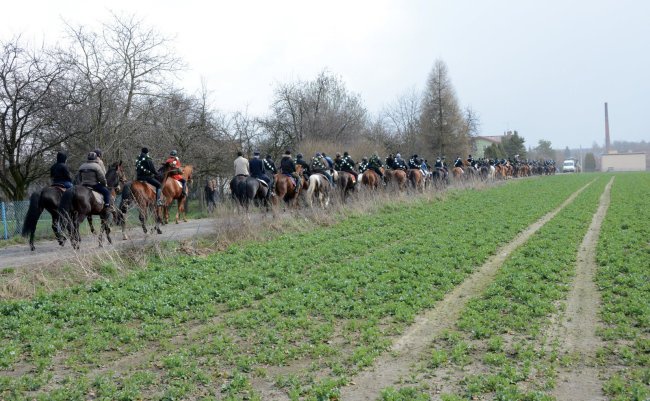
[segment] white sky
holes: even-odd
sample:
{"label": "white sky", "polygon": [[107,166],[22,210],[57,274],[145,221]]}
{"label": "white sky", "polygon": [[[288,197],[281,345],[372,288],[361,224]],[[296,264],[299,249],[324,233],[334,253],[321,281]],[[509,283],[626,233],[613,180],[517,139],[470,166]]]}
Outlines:
{"label": "white sky", "polygon": [[227,111],[247,109],[252,115],[267,114],[274,84],[295,79],[313,79],[323,68],[342,77],[348,89],[361,95],[372,114],[412,88],[422,89],[436,58],[446,62],[461,105],[472,107],[481,118],[481,135],[498,135],[511,128],[525,137],[527,146],[536,146],[539,139],[551,140],[554,148],[588,148],[604,141],[604,101],[609,102],[611,140],[650,140],[650,1],[642,0],[402,0],[320,0],[234,0],[228,1],[104,0],[36,0],[25,2],[5,2],[2,7],[4,21],[0,26],[0,39],[6,40],[21,32],[27,40],[57,42],[64,30],[62,20],[92,26],[109,18],[109,11],[137,15],[164,34],[175,37],[174,46],[189,68],[180,75],[180,86],[194,92],[205,78],[215,107]]}

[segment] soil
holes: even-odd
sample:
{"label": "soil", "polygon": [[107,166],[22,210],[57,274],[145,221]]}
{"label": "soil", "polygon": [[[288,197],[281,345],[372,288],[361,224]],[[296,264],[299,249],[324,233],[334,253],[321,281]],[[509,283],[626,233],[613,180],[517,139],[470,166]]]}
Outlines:
{"label": "soil", "polygon": [[592,401],[605,399],[602,389],[602,382],[599,375],[599,370],[595,363],[595,352],[604,345],[596,334],[596,330],[600,324],[598,317],[598,312],[600,308],[600,296],[593,279],[597,270],[596,251],[601,226],[610,203],[610,196],[611,186],[614,179],[612,176],[600,199],[600,203],[579,249],[573,286],[568,296],[566,309],[560,323],[552,329],[552,337],[561,342],[560,351],[564,354],[576,356],[576,362],[569,367],[559,372],[557,384],[553,394],[558,400]]}

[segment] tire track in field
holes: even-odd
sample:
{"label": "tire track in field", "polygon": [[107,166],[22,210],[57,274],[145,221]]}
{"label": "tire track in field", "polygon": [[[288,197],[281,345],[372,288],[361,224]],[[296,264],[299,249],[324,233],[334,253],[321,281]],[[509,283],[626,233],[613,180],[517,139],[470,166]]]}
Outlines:
{"label": "tire track in field", "polygon": [[569,196],[560,206],[545,215],[516,236],[513,240],[496,251],[477,271],[467,278],[451,292],[446,295],[434,308],[417,317],[414,324],[401,336],[394,341],[391,350],[378,358],[371,370],[365,370],[358,374],[348,386],[341,389],[341,400],[376,400],[381,389],[397,383],[403,377],[409,374],[413,364],[419,360],[421,355],[427,351],[433,338],[456,323],[465,305],[472,297],[482,293],[493,279],[499,268],[508,256],[575,199],[582,192],[596,180],[594,179]]}
{"label": "tire track in field", "polygon": [[575,278],[567,302],[566,310],[559,323],[550,329],[552,339],[560,343],[560,351],[565,355],[572,355],[577,357],[577,363],[565,370],[561,370],[557,379],[558,384],[552,394],[559,400],[584,401],[605,400],[602,390],[602,382],[594,363],[595,351],[604,345],[596,333],[596,329],[599,323],[598,314],[600,306],[600,295],[593,279],[597,271],[596,252],[601,226],[610,203],[611,187],[615,177],[611,177],[601,196],[599,206],[580,246],[577,257]]}

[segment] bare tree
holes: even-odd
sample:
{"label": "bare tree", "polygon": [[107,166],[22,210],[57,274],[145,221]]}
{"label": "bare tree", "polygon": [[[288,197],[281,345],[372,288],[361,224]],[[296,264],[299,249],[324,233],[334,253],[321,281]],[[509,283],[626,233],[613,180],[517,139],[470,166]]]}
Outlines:
{"label": "bare tree", "polygon": [[134,16],[119,16],[112,13],[112,20],[104,24],[100,32],[91,31],[83,26],[74,27],[68,24],[69,35],[72,40],[70,52],[75,61],[75,67],[79,80],[88,94],[85,112],[83,118],[91,135],[85,142],[101,147],[114,157],[119,157],[122,150],[137,140],[137,135],[143,127],[138,123],[147,118],[146,114],[151,112],[154,99],[161,97],[174,97],[174,90],[168,89],[171,76],[182,68],[183,64],[170,47],[171,40],[161,35]]}
{"label": "bare tree", "polygon": [[0,188],[7,198],[14,200],[21,200],[25,198],[30,184],[47,174],[48,168],[46,161],[62,143],[83,133],[75,124],[70,115],[77,107],[81,101],[75,96],[76,86],[69,78],[70,64],[56,52],[43,50],[31,51],[21,45],[20,37],[9,42],[0,44],[0,130],[2,134],[2,145],[0,149]]}
{"label": "bare tree", "polygon": [[348,92],[343,82],[338,78],[324,71],[318,75],[316,79],[308,82],[298,81],[280,85],[276,88],[274,100],[271,106],[272,110],[272,116],[264,120],[262,124],[273,143],[288,146],[295,146],[307,139],[326,140],[334,142],[348,142],[364,128],[366,120],[366,111],[359,96]]}

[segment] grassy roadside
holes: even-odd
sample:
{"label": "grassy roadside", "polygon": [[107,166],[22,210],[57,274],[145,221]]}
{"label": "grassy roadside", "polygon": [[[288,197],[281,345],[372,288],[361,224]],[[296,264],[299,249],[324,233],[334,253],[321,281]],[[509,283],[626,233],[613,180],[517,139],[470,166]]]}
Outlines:
{"label": "grassy roadside", "polygon": [[[316,397],[319,392],[334,391],[352,371],[367,365],[387,346],[387,336],[400,330],[422,309],[431,306],[502,244],[584,184],[590,177],[575,176],[521,181],[483,191],[465,191],[450,194],[443,202],[389,205],[371,216],[352,216],[334,226],[297,234],[286,234],[262,244],[241,244],[205,258],[181,257],[151,264],[150,268],[118,280],[97,282],[87,287],[77,287],[28,300],[0,303],[0,332],[7,345],[0,366],[9,371],[25,365],[32,374],[1,376],[0,395],[8,399],[30,397],[38,390],[41,398],[77,399],[92,394],[110,399],[121,395],[136,398],[146,393],[181,397],[204,394],[220,384],[233,396],[251,393],[250,379],[263,367],[283,365],[309,357],[332,378],[320,381],[313,371],[304,377],[282,376],[278,385],[294,396]],[[140,366],[115,375],[86,375],[89,371],[114,359],[153,345],[157,352]],[[206,325],[196,332],[191,343],[168,350],[169,339],[193,321]],[[52,384],[52,369],[63,366],[67,379]],[[341,340],[349,353],[339,354],[334,344]]]}

